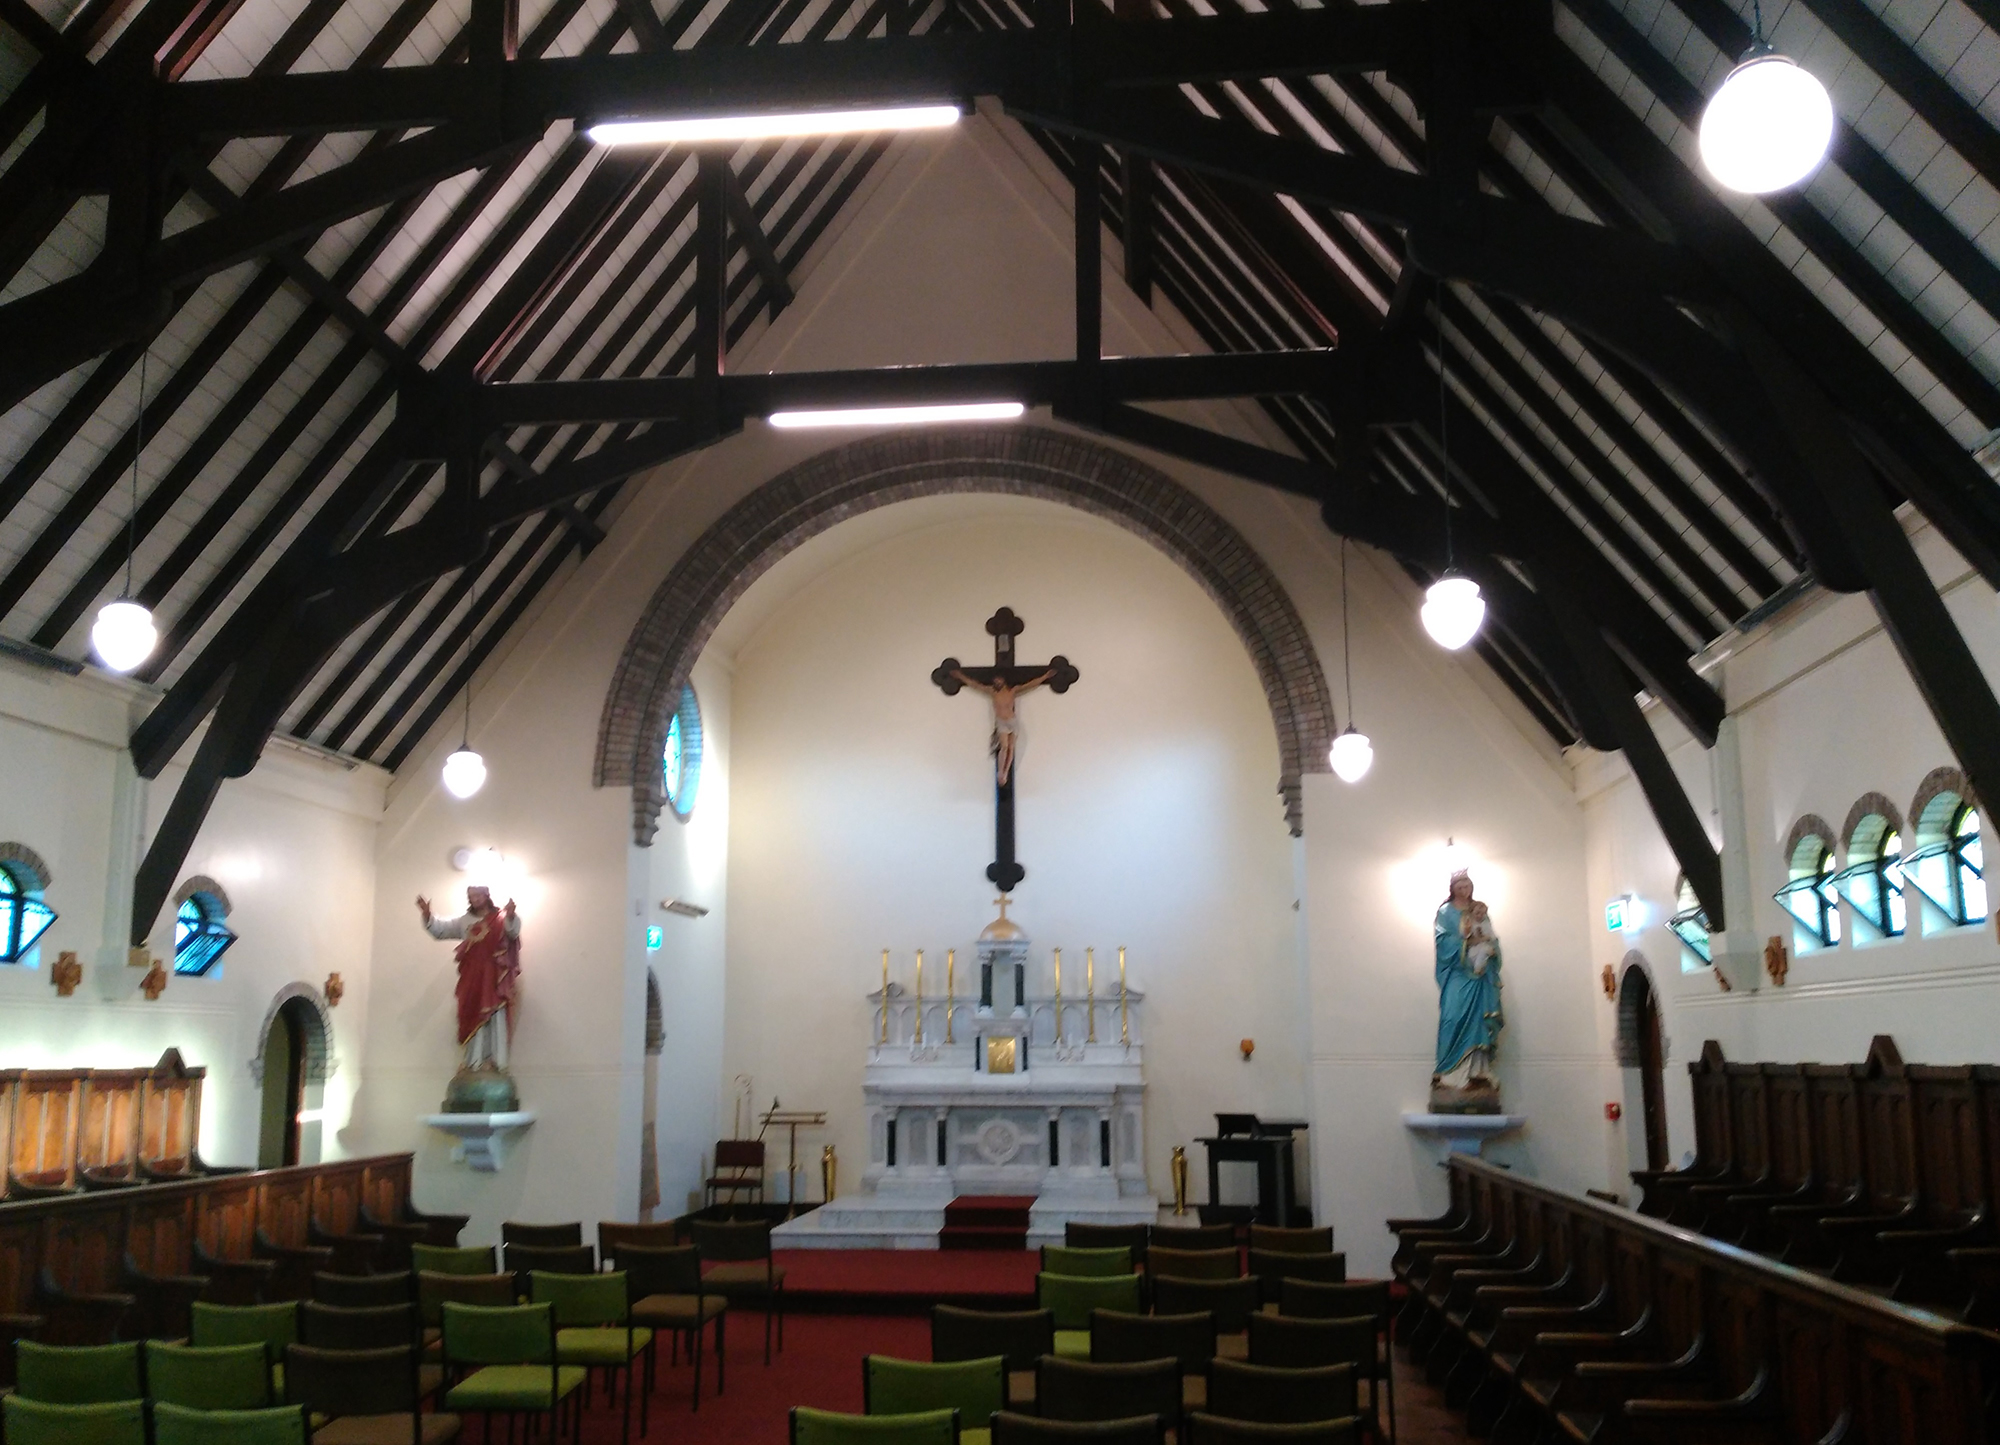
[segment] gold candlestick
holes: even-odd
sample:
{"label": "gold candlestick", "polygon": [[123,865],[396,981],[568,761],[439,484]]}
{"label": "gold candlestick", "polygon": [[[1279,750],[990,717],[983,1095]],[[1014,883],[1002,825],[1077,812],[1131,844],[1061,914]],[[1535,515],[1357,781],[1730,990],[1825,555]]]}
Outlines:
{"label": "gold candlestick", "polygon": [[947,966],[947,1002],[946,1021],[947,1025],[946,1044],[953,1043],[953,1007],[955,999],[955,949],[948,949]]}
{"label": "gold candlestick", "polygon": [[1121,1044],[1129,1046],[1129,1003],[1127,995],[1126,972],[1126,946],[1120,946],[1118,951],[1119,955],[1119,988],[1121,1023]]}
{"label": "gold candlestick", "polygon": [[916,952],[915,994],[915,1016],[914,1044],[921,1045],[923,1041],[923,995],[922,990],[923,950],[919,948]]}
{"label": "gold candlestick", "polygon": [[881,1002],[882,1018],[880,1036],[880,1043],[886,1047],[888,1040],[889,1014],[889,949],[885,947],[882,951],[882,971]]}
{"label": "gold candlestick", "polygon": [[1087,1024],[1087,1043],[1096,1043],[1094,1008],[1094,946],[1087,947],[1086,956]]}
{"label": "gold candlestick", "polygon": [[1061,1043],[1063,1039],[1061,972],[1062,950],[1058,947],[1053,950],[1054,964],[1054,1003],[1056,1030],[1056,1042]]}

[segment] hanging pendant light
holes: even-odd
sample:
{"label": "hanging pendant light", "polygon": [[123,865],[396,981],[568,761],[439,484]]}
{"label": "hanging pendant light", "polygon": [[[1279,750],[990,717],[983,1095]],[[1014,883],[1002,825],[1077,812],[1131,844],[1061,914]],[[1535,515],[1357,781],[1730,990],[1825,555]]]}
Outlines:
{"label": "hanging pendant light", "polygon": [[1827,153],[1833,134],[1834,110],[1827,90],[1818,79],[1765,41],[1759,0],[1753,0],[1753,41],[1704,109],[1697,138],[1704,166],[1721,186],[1740,193],[1765,194],[1793,186],[1811,174]]}
{"label": "hanging pendant light", "polygon": [[442,782],[447,791],[460,800],[468,799],[480,791],[487,779],[487,770],[481,755],[469,747],[470,701],[469,679],[465,696],[466,714],[461,746],[447,757],[442,768]]}
{"label": "hanging pendant light", "polygon": [[1444,507],[1446,566],[1444,574],[1427,589],[1425,601],[1420,610],[1421,621],[1432,639],[1447,650],[1460,650],[1473,640],[1483,622],[1486,605],[1476,582],[1456,571],[1452,540],[1452,518],[1451,477],[1448,450],[1448,410],[1444,316],[1445,289],[1439,288],[1437,350],[1440,416],[1439,443],[1440,477],[1444,492]]}
{"label": "hanging pendant light", "polygon": [[1336,775],[1349,784],[1357,783],[1368,773],[1373,761],[1373,749],[1369,738],[1354,726],[1353,717],[1348,592],[1347,581],[1348,541],[1342,537],[1341,576],[1343,651],[1348,727],[1332,741],[1328,761]]}
{"label": "hanging pendant light", "polygon": [[101,662],[113,672],[128,673],[140,666],[154,651],[159,637],[150,610],[131,598],[140,482],[140,458],[143,451],[147,355],[142,352],[139,381],[139,413],[135,428],[131,506],[128,521],[128,555],[125,582],[119,598],[99,609],[91,631],[92,645]]}

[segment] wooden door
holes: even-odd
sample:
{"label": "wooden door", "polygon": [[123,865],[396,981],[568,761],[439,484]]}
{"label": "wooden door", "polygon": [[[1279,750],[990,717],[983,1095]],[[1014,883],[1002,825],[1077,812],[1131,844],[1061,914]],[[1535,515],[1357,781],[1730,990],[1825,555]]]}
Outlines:
{"label": "wooden door", "polygon": [[1661,1017],[1650,985],[1640,973],[1627,984],[1641,988],[1640,1068],[1647,1168],[1654,1170],[1669,1168],[1669,1149]]}

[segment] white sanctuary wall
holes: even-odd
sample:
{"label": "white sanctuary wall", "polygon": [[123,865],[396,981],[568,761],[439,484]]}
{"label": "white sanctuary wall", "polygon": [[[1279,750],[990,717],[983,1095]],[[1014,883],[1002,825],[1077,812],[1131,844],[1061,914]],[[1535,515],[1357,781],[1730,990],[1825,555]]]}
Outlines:
{"label": "white sanctuary wall", "polygon": [[[206,875],[224,886],[232,908],[227,922],[239,938],[209,976],[173,977],[157,1002],[139,992],[141,970],[125,966],[132,872],[182,773],[178,762],[150,784],[133,775],[126,739],[156,694],[90,669],[77,678],[0,659],[0,841],[24,843],[47,862],[52,879],[45,899],[60,915],[40,942],[35,967],[0,966],[0,1060],[13,1067],[150,1066],[168,1046],[209,1071],[203,1094],[202,1151],[215,1163],[255,1163],[260,1099],[250,1070],[274,996],[291,984],[319,989],[332,971],[341,972],[348,996],[330,1015],[334,1070],[324,1089],[324,1123],[302,1132],[302,1150],[310,1160],[359,1152],[349,1127],[351,1096],[363,1064],[370,969],[374,834],[387,774],[278,744],[270,748],[251,775],[225,783],[180,875]],[[73,996],[60,999],[50,984],[49,966],[64,949],[77,952],[85,977]],[[171,961],[174,913],[170,903],[150,936],[153,953]]]}
{"label": "white sanctuary wall", "polygon": [[[1666,928],[1679,870],[1621,757],[1579,756],[1578,781],[1589,832],[1588,884],[1594,970],[1635,948],[1644,955],[1662,1006],[1672,1158],[1693,1147],[1691,1102],[1685,1068],[1712,1037],[1732,1060],[1849,1062],[1861,1059],[1873,1034],[1890,1033],[1911,1062],[2000,1061],[1991,1021],[2000,1005],[2000,952],[1991,923],[1950,929],[1911,893],[1909,931],[1897,940],[1867,940],[1845,907],[1841,943],[1830,949],[1799,951],[1790,920],[1771,896],[1788,878],[1784,847],[1794,821],[1813,812],[1840,830],[1853,804],[1868,791],[1885,793],[1905,820],[1905,847],[1911,846],[1910,805],[1925,774],[1955,761],[1866,597],[1814,593],[1757,631],[1717,643],[1710,679],[1721,683],[1738,736],[1745,835],[1728,840],[1747,862],[1749,913],[1717,945],[1735,987],[1727,993]],[[1905,524],[1989,681],[2000,676],[2000,621],[1991,594],[1930,527],[1912,518]],[[1718,784],[1730,781],[1726,753],[1707,754],[1657,710],[1651,715],[1693,802],[1719,839],[1726,816],[1717,810]],[[1630,938],[1606,933],[1600,912],[1606,899],[1629,891],[1645,904],[1646,927]],[[1764,939],[1784,937],[1792,954],[1785,984],[1776,987],[1760,964]],[[1644,1163],[1635,1080],[1620,1165]],[[1607,1040],[1615,1033],[1614,1009],[1600,995],[1598,1028]]]}

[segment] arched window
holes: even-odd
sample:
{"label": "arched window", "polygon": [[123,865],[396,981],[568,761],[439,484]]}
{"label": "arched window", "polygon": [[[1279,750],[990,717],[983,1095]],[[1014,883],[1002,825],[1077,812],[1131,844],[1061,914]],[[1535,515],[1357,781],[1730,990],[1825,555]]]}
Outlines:
{"label": "arched window", "polygon": [[27,960],[38,941],[58,916],[42,900],[43,880],[28,867],[11,861],[0,861],[0,963],[17,964]]}
{"label": "arched window", "polygon": [[1829,831],[1814,818],[1795,825],[1788,865],[1789,881],[1772,896],[1797,923],[1797,943],[1802,950],[1832,947],[1841,939],[1838,895],[1833,885],[1835,858]]}
{"label": "arched window", "polygon": [[665,796],[675,815],[684,820],[692,815],[698,790],[703,749],[701,716],[698,702],[692,687],[683,685],[678,707],[670,720],[662,756],[662,777]]}
{"label": "arched window", "polygon": [[219,895],[203,888],[186,893],[178,907],[175,920],[174,972],[179,975],[201,976],[210,974],[237,936],[226,926],[227,904]]}
{"label": "arched window", "polygon": [[1831,882],[1869,930],[1883,939],[1902,936],[1907,927],[1907,913],[1902,866],[1903,841],[1900,827],[1886,800],[1872,794],[1856,805],[1857,818],[1851,815],[1846,852],[1847,865],[1833,874]]}
{"label": "arched window", "polygon": [[1960,926],[1982,922],[1989,912],[1983,878],[1983,854],[1978,807],[1960,789],[1940,788],[1927,798],[1921,793],[1914,811],[1917,846],[1902,859],[1901,873],[1936,910],[1950,926]]}
{"label": "arched window", "polygon": [[[1698,961],[1697,967],[1711,965],[1713,961],[1709,920],[1687,878],[1683,874],[1678,881],[1675,913],[1668,919],[1667,926],[1680,940],[1686,950]],[[1684,958],[1684,969],[1689,963]]]}

